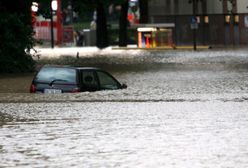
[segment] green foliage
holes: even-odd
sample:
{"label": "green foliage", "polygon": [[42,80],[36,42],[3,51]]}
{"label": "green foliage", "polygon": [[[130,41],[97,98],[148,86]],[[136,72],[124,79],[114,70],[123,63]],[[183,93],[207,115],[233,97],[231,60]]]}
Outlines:
{"label": "green foliage", "polygon": [[74,30],[77,30],[75,31],[80,30],[78,31],[85,29],[90,29],[90,22],[79,22],[77,23],[73,23],[73,26]]}
{"label": "green foliage", "polygon": [[0,13],[0,33],[1,31],[0,38],[0,73],[27,72],[33,71],[34,69],[34,62],[31,56],[24,51],[29,50],[33,47],[34,44],[33,33],[33,31],[31,25],[26,24],[28,23],[27,19],[31,20],[30,19],[30,15],[28,18],[26,15],[16,14],[15,13],[11,14],[7,12],[4,12]]}

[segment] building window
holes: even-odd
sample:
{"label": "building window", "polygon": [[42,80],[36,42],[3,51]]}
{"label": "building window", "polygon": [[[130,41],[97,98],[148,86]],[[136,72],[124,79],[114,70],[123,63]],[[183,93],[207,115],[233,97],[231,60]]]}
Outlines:
{"label": "building window", "polygon": [[204,16],[204,22],[205,24],[209,24],[209,16]]}
{"label": "building window", "polygon": [[229,24],[231,20],[231,16],[229,15],[225,15],[225,23]]}

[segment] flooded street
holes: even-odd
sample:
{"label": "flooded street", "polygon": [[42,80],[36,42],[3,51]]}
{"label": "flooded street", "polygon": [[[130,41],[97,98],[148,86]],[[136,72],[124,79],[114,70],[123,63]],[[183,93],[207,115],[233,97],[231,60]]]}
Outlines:
{"label": "flooded street", "polygon": [[[213,55],[201,53],[197,56],[193,54],[164,56],[160,53],[151,58],[146,57],[129,57],[121,60],[115,59],[123,64],[96,64],[110,72],[120,81],[127,84],[128,88],[123,90],[77,93],[79,94],[60,94],[52,95],[28,94],[29,84],[32,79],[33,74],[12,77],[4,76],[0,78],[1,87],[0,94],[0,167],[78,167],[94,168],[103,167],[119,167],[162,168],[166,167],[173,168],[190,168],[194,167],[201,168],[248,168],[248,162],[248,74],[248,56],[242,53],[236,57],[230,56],[223,57]],[[92,59],[88,56],[87,61],[93,66]],[[129,60],[134,60],[134,64],[128,64]]]}
{"label": "flooded street", "polygon": [[233,167],[246,168],[248,164],[247,134],[248,126],[247,102],[227,102],[212,101],[208,102],[159,102],[155,103],[151,102],[133,103],[129,102],[81,103],[47,103],[15,104],[1,105],[1,111],[6,112],[10,112],[20,119],[14,122],[9,122],[2,126],[0,130],[1,150],[0,148],[1,167],[118,167],[188,167]]}

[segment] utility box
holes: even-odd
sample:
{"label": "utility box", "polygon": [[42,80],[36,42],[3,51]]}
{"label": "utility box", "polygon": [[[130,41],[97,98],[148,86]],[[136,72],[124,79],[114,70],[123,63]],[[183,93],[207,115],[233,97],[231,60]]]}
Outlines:
{"label": "utility box", "polygon": [[84,36],[84,42],[85,46],[96,46],[96,30],[89,29],[85,29],[83,30]]}

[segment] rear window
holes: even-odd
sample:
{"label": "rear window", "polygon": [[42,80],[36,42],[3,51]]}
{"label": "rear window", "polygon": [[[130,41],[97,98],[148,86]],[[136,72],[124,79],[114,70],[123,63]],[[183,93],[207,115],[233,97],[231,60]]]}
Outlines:
{"label": "rear window", "polygon": [[47,67],[46,68],[42,68],[37,75],[35,79],[36,81],[49,82],[53,81],[54,80],[59,80],[70,83],[76,83],[76,71],[75,69],[65,68]]}

